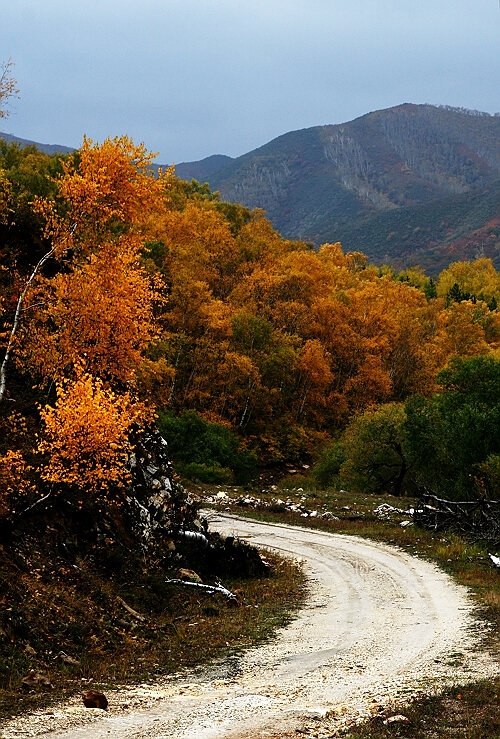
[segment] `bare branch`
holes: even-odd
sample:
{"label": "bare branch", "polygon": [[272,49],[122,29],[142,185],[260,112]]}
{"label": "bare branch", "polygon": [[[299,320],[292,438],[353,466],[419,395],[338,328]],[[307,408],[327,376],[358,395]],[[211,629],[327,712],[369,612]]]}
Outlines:
{"label": "bare branch", "polygon": [[121,597],[117,596],[117,599],[124,609],[137,620],[143,622],[146,620],[144,616],[143,615],[139,613],[126,603]]}
{"label": "bare branch", "polygon": [[0,368],[0,401],[2,400],[5,392],[6,384],[6,370],[15,336],[19,323],[21,313],[24,300],[29,288],[37,275],[41,268],[49,258],[53,256],[56,247],[54,246],[41,258],[35,267],[18,299],[15,315],[4,358]]}
{"label": "bare branch", "polygon": [[236,595],[224,587],[218,580],[215,585],[208,585],[191,581],[174,578],[175,579],[167,579],[165,583],[193,587],[194,587],[203,591],[209,594],[219,593],[230,599],[236,600]]}
{"label": "bare branch", "polygon": [[6,108],[6,104],[9,98],[19,98],[19,89],[16,87],[17,83],[11,72],[14,64],[11,58],[6,62],[0,64],[0,118],[8,117],[9,112]]}

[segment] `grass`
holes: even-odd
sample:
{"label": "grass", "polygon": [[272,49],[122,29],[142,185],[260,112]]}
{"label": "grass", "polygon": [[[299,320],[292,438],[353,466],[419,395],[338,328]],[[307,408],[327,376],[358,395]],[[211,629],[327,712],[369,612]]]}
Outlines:
{"label": "grass", "polygon": [[[0,601],[10,615],[0,635],[0,719],[52,703],[91,686],[103,689],[162,676],[242,649],[271,638],[276,629],[288,622],[305,596],[304,576],[295,564],[270,554],[265,558],[271,563],[271,572],[267,577],[225,578],[224,585],[237,595],[238,605],[221,595],[208,596],[193,590],[165,583],[166,575],[161,566],[142,569],[139,561],[124,562],[116,575],[107,575],[98,570],[94,561],[80,562],[78,569],[69,567],[38,550],[32,550],[24,561],[19,553],[12,559],[0,548]],[[24,692],[20,683],[30,668],[46,676],[53,685],[53,689]],[[119,601],[117,595],[146,618],[143,622],[130,616]],[[78,664],[64,664],[60,652],[78,660]]]}
{"label": "grass", "polygon": [[[402,527],[400,522],[410,519],[409,515],[393,513],[388,519],[382,519],[373,510],[383,502],[405,511],[415,503],[412,499],[349,493],[344,491],[316,489],[309,479],[294,475],[284,480],[273,490],[264,490],[254,494],[262,502],[255,510],[236,505],[225,499],[220,506],[236,513],[264,520],[300,525],[336,533],[360,536],[398,546],[410,553],[433,561],[471,591],[479,607],[478,615],[485,623],[483,647],[500,656],[500,572],[493,567],[488,557],[491,545],[483,541],[473,541],[453,532],[435,533],[412,526]],[[376,717],[359,726],[350,728],[341,735],[352,739],[385,739],[389,737],[405,737],[412,739],[427,737],[438,739],[453,736],[471,739],[500,739],[500,678],[473,683],[448,690],[439,695],[418,699],[410,704],[394,705]],[[331,511],[339,520],[303,517],[299,514],[285,511],[275,512],[267,506],[276,498],[301,504],[309,510]],[[384,724],[384,720],[393,714],[404,714],[409,720],[408,724]]]}
{"label": "grass", "polygon": [[[498,681],[485,680],[469,685],[458,686],[447,690],[438,696],[434,696],[416,701],[408,706],[395,704],[379,715],[357,727],[346,730],[340,735],[351,739],[387,739],[394,737],[413,739],[448,737],[462,737],[466,739],[498,739],[500,735],[500,712],[498,708],[500,696],[500,685]],[[388,717],[402,714],[408,719],[408,723],[400,723],[384,724]]]}

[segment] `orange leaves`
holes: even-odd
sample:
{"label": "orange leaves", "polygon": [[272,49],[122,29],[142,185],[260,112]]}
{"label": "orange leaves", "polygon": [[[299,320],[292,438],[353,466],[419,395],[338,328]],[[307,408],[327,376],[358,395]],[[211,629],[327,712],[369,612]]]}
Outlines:
{"label": "orange leaves", "polygon": [[42,479],[53,484],[74,486],[84,491],[94,492],[105,490],[112,486],[123,486],[128,478],[125,467],[128,454],[131,450],[129,436],[132,424],[143,424],[149,415],[144,405],[135,403],[129,394],[119,395],[105,389],[101,380],[88,374],[80,374],[75,383],[63,382],[57,384],[57,400],[54,407],[46,406],[41,412],[44,429],[41,443],[38,448],[39,453],[47,457],[41,471]]}
{"label": "orange leaves", "polygon": [[34,313],[31,323],[24,332],[20,354],[21,361],[34,368],[43,378],[60,377],[72,367],[80,363],[89,371],[99,376],[124,382],[131,379],[141,360],[141,352],[150,342],[155,334],[152,319],[153,293],[147,277],[139,265],[137,253],[140,243],[135,236],[123,236],[115,242],[102,244],[100,250],[70,272],[60,273],[50,280],[43,280],[32,298],[34,304],[43,303],[44,310]]}
{"label": "orange leaves", "polygon": [[9,509],[8,497],[15,493],[17,497],[25,495],[33,489],[27,477],[27,473],[32,469],[26,463],[20,451],[8,450],[4,455],[0,456],[0,516],[5,515]]}
{"label": "orange leaves", "polygon": [[68,212],[68,220],[76,224],[80,235],[95,236],[108,228],[114,223],[119,222],[137,227],[145,222],[146,217],[162,207],[166,186],[172,174],[171,168],[157,177],[151,167],[155,155],[148,152],[143,144],[135,146],[130,138],[125,136],[107,140],[101,145],[96,145],[85,137],[81,148],[70,161],[63,164],[64,172],[59,184],[59,196],[64,199]]}
{"label": "orange leaves", "polygon": [[303,347],[300,361],[298,366],[307,378],[309,384],[319,389],[325,389],[332,380],[332,375],[330,367],[329,357],[322,346],[319,340],[315,339],[306,341]]}

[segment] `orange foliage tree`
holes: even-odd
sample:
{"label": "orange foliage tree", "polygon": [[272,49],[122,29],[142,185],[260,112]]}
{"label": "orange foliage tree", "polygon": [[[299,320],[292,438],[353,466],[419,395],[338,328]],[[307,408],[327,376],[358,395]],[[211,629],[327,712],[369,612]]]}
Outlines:
{"label": "orange foliage tree", "polygon": [[82,373],[75,382],[63,381],[57,383],[57,399],[54,406],[47,406],[40,411],[43,424],[43,437],[37,450],[46,460],[41,469],[41,476],[46,482],[75,487],[92,492],[106,491],[113,486],[123,487],[129,478],[125,465],[131,449],[129,437],[133,425],[144,420],[146,409],[127,393],[117,395],[104,387],[102,380],[89,374]]}

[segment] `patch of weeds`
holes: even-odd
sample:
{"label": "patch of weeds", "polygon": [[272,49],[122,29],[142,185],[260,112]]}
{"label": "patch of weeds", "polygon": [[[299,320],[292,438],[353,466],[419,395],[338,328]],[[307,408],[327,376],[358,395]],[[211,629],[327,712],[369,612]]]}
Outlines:
{"label": "patch of weeds", "polygon": [[[417,700],[407,705],[395,704],[379,715],[358,726],[346,730],[339,735],[351,739],[389,739],[393,737],[399,737],[407,739],[421,739],[426,736],[435,739],[447,739],[451,736],[466,739],[500,739],[500,678],[492,680],[486,680],[449,689],[439,695]],[[385,723],[389,717],[399,714],[403,715],[408,719],[408,723]]]}

